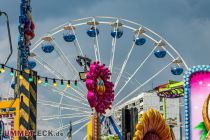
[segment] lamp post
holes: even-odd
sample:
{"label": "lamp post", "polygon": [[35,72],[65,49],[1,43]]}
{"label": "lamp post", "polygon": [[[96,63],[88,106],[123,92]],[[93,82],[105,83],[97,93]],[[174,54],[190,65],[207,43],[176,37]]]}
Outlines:
{"label": "lamp post", "polygon": [[86,72],[88,72],[90,65],[91,61],[92,60],[86,57],[81,56],[77,56],[77,59],[76,60],[79,65],[83,67],[84,67],[84,72],[79,72],[80,80],[81,80],[85,81],[86,79]]}
{"label": "lamp post", "polygon": [[0,16],[4,15],[6,17],[6,21],[8,34],[10,47],[10,53],[7,58],[4,64],[6,65],[11,56],[13,52],[12,44],[10,30],[9,22],[9,18],[7,13],[0,10]]}

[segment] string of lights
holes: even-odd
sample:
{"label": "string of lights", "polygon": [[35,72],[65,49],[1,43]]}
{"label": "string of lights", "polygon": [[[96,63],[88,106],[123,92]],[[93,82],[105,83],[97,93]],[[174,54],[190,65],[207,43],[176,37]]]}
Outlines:
{"label": "string of lights", "polygon": [[[44,83],[45,86],[49,85],[49,81],[52,81],[53,86],[56,87],[58,85],[57,82],[58,81],[60,81],[60,85],[63,86],[67,85],[65,86],[68,88],[72,87],[71,86],[72,81],[74,83],[74,87],[77,87],[78,83],[79,82],[83,81],[79,79],[71,80],[61,79],[49,77],[44,76],[36,75],[37,83],[40,84]],[[10,69],[10,73],[8,74],[12,77],[15,76],[15,72],[18,72],[19,74],[19,79],[22,80],[23,78],[23,74],[27,74],[29,75],[28,80],[29,82],[33,82],[34,74],[33,76],[30,72],[29,74],[24,71],[19,70],[15,68],[2,64],[0,64],[1,65],[0,72],[1,73],[5,73],[6,69]]]}

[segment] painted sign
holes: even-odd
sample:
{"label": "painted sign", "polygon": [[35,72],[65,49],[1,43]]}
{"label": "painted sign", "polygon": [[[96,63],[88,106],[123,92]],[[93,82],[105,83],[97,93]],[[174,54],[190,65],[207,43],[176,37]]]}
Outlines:
{"label": "painted sign", "polygon": [[1,114],[0,117],[0,140],[10,139],[11,140],[13,139],[13,136],[9,137],[11,136],[6,135],[7,133],[8,132],[12,130],[14,130],[14,113],[9,113],[11,114]]}
{"label": "painted sign", "polygon": [[[3,121],[1,119],[0,124],[0,140],[10,139],[10,137],[9,136],[5,136],[5,132],[4,134],[5,130],[5,125]],[[11,139],[12,139],[12,138],[11,137]]]}
{"label": "painted sign", "polygon": [[187,72],[184,77],[185,81],[185,93],[184,97],[185,105],[185,139],[188,140],[206,140],[209,134],[208,133],[210,129],[209,113],[208,112],[209,108],[210,90],[210,66],[208,66],[202,65],[204,66],[200,66],[194,67]]}

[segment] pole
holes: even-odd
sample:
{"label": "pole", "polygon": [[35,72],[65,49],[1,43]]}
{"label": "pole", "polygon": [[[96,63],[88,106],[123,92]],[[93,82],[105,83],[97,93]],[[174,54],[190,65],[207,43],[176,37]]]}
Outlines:
{"label": "pole", "polygon": [[120,140],[123,140],[123,138],[121,134],[114,121],[111,115],[109,118],[112,125],[114,129]]}
{"label": "pole", "polygon": [[13,52],[13,50],[11,38],[10,28],[9,23],[9,18],[6,12],[0,11],[0,16],[3,15],[5,15],[6,19],[7,28],[9,40],[10,48],[10,53],[6,60],[4,64],[6,65],[11,56]]}
{"label": "pole", "polygon": [[93,122],[93,140],[100,140],[100,130],[101,132],[100,125],[100,114],[96,112],[95,112],[93,116],[94,116],[93,119],[94,117]]}
{"label": "pole", "polygon": [[163,107],[164,117],[165,121],[167,119],[166,112],[167,112],[166,105],[166,97],[163,97]]}

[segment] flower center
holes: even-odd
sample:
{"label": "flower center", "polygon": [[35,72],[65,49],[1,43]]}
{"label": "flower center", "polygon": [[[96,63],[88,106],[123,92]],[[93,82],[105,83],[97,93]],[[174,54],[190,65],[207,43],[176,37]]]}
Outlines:
{"label": "flower center", "polygon": [[160,140],[159,136],[155,133],[153,132],[150,132],[146,133],[146,134],[143,139],[144,140]]}
{"label": "flower center", "polygon": [[105,87],[103,79],[100,77],[98,78],[97,79],[97,86],[96,91],[97,91],[99,95],[103,95],[103,94],[105,91]]}

